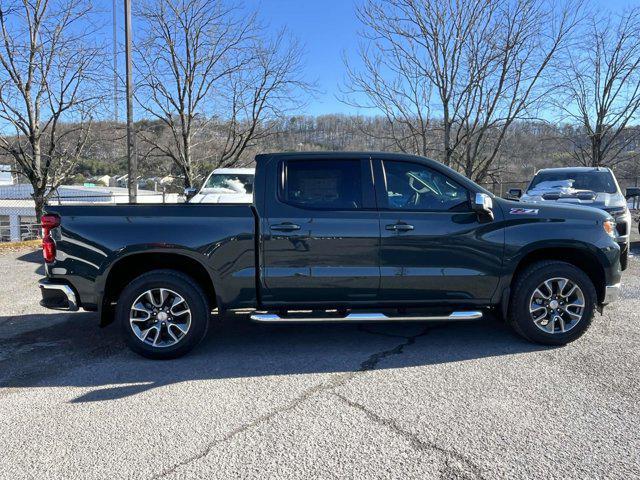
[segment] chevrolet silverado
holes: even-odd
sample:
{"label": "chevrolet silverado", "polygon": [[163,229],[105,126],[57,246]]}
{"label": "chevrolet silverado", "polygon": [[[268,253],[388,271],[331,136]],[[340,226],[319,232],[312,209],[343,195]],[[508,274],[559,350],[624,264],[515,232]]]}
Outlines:
{"label": "chevrolet silverado", "polygon": [[131,349],[150,358],[173,358],[187,353],[205,336],[213,310],[253,309],[252,320],[271,323],[293,322],[474,321],[490,312],[508,322],[523,337],[542,344],[563,345],[580,337],[591,324],[595,312],[616,298],[621,285],[620,248],[615,239],[616,224],[610,214],[600,209],[553,204],[530,204],[500,199],[447,166],[425,158],[393,153],[322,152],[257,155],[253,204],[204,204],[87,206],[83,205],[48,206],[42,220],[46,277],[39,282],[45,308],[98,311],[103,325],[116,321]]}

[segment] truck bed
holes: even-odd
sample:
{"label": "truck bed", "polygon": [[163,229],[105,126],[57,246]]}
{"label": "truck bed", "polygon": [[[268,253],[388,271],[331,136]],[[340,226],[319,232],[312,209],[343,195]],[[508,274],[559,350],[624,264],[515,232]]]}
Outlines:
{"label": "truck bed", "polygon": [[164,259],[169,254],[191,258],[205,266],[214,284],[219,285],[215,293],[221,303],[240,307],[255,304],[255,231],[256,219],[252,205],[222,204],[126,204],[98,206],[89,205],[46,206],[46,214],[57,214],[61,219],[61,228],[55,230],[57,249],[55,268],[51,268],[48,273],[51,278],[64,277],[70,280],[77,289],[83,306],[95,307],[96,296],[101,294],[110,271],[123,259],[132,254],[145,253],[149,262],[161,255]]}

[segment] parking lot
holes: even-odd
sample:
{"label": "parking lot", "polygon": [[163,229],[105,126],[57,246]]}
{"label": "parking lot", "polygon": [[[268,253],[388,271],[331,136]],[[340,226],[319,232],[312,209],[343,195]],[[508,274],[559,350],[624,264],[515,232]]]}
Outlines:
{"label": "parking lot", "polygon": [[597,316],[590,331],[580,340],[564,348],[547,348],[525,342],[496,320],[451,324],[265,326],[250,323],[245,315],[227,316],[195,351],[182,359],[162,362],[143,359],[128,351],[113,326],[100,330],[96,313],[55,313],[39,307],[36,281],[42,273],[40,252],[25,250],[0,254],[0,478],[186,478],[302,478],[635,478],[640,477],[640,247],[636,236],[630,268],[625,275],[622,299]]}

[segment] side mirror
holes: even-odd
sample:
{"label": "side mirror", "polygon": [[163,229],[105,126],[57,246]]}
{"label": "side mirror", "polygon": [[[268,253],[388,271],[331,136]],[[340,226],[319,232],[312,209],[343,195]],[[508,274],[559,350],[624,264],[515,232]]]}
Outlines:
{"label": "side mirror", "polygon": [[490,195],[483,193],[476,193],[472,206],[472,208],[478,215],[481,220],[487,221],[491,221],[495,218],[492,210],[493,206],[493,201]]}
{"label": "side mirror", "polygon": [[190,187],[184,189],[184,194],[187,200],[187,201],[194,197],[196,194],[198,190],[196,188]]}
{"label": "side mirror", "polygon": [[508,196],[508,198],[515,199],[519,199],[522,195],[522,189],[514,188],[510,189],[509,189],[507,194]]}
{"label": "side mirror", "polygon": [[625,194],[625,198],[627,199],[635,197],[640,197],[640,187],[629,187],[628,189],[627,187]]}

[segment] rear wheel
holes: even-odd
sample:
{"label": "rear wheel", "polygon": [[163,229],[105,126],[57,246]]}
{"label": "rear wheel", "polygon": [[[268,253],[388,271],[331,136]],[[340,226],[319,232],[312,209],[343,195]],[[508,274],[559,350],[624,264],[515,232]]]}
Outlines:
{"label": "rear wheel", "polygon": [[130,348],[137,353],[150,358],[159,359],[175,358],[184,355],[197,345],[205,336],[209,322],[209,306],[206,298],[199,285],[186,275],[172,270],[156,270],[142,275],[131,282],[124,290],[119,298],[116,315],[126,341]]}
{"label": "rear wheel", "polygon": [[577,339],[588,329],[594,316],[597,299],[597,295],[594,285],[586,273],[569,263],[557,261],[544,261],[533,264],[525,269],[517,278],[509,306],[508,321],[517,332],[529,340],[539,343],[551,345],[564,345]]}

